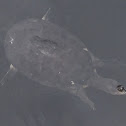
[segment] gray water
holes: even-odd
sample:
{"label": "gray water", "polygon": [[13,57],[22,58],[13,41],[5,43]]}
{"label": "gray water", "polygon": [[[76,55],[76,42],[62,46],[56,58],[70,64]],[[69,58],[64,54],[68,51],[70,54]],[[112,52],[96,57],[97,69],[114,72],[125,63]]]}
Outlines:
{"label": "gray water", "polygon": [[[126,63],[126,49],[125,51],[126,43],[126,2],[122,0],[55,0],[10,0],[1,0],[0,3],[0,77],[2,78],[9,66],[9,64],[4,53],[3,44],[4,37],[6,33],[7,29],[17,22],[24,19],[33,17],[40,18],[42,17],[48,8],[52,8],[51,12],[49,15],[49,20],[63,27],[71,32],[80,38],[90,50],[97,56],[102,59],[118,58]],[[30,80],[29,80],[22,75],[17,74],[13,79],[8,81],[0,90],[0,126],[67,126],[121,126],[125,126],[126,122],[126,96],[112,96],[103,92],[93,89],[88,89],[88,95],[90,99],[94,102],[96,107],[96,111],[92,111],[87,105],[82,103],[79,99],[66,93],[45,87],[41,86]],[[98,72],[104,76],[113,78],[119,81],[125,85],[126,81],[126,69],[120,67],[115,69],[113,68],[104,68]]]}

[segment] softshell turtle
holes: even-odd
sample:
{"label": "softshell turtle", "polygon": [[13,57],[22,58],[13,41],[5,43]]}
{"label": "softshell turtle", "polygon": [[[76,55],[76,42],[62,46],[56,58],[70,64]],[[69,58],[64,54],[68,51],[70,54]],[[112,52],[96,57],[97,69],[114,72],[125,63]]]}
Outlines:
{"label": "softshell turtle", "polygon": [[54,87],[68,92],[79,97],[83,101],[89,105],[93,109],[95,109],[94,103],[88,98],[86,94],[84,89],[91,86],[104,91],[113,95],[122,95],[126,94],[126,90],[120,83],[115,80],[107,78],[104,78],[98,75],[96,71],[96,67],[101,67],[104,63],[99,59],[92,54],[86,47],[82,41],[67,31],[60,27],[48,21],[44,18],[40,19],[27,19],[16,24],[8,31],[5,40],[5,49],[6,55],[11,65],[9,70],[5,76],[0,83],[4,82],[6,75],[11,75],[12,71],[17,71],[17,70],[27,77],[39,83],[50,87]]}

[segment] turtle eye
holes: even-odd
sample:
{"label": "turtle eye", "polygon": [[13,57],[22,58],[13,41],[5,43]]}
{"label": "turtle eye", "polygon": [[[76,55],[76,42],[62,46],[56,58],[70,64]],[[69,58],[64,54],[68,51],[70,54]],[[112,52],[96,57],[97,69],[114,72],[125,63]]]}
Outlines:
{"label": "turtle eye", "polygon": [[118,85],[117,88],[118,91],[122,92],[126,92],[125,88],[121,85]]}

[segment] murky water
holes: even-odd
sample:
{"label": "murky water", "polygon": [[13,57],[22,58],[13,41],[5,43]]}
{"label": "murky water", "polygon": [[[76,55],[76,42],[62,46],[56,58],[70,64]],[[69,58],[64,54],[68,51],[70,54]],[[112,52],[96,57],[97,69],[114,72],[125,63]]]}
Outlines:
{"label": "murky water", "polygon": [[[125,14],[126,8],[126,2],[114,0],[110,1],[108,0],[104,1],[82,0],[41,0],[43,1],[36,0],[32,0],[22,1],[16,0],[8,1],[1,0],[0,3],[0,77],[2,77],[7,70],[9,64],[4,53],[3,44],[6,31],[11,25],[20,20],[33,17],[40,18],[42,17],[46,10],[50,7],[52,8],[52,12],[50,13],[49,20],[67,29],[79,37],[94,54],[103,59],[112,58],[116,58],[120,59],[126,63],[125,52],[126,43],[125,45],[126,37],[125,38],[126,30],[126,18]],[[57,91],[54,89],[47,88],[39,85],[19,74],[12,79],[8,81],[0,90],[0,99],[1,103],[0,108],[0,125],[5,126],[12,126],[16,125],[21,126],[28,126],[26,125],[35,126],[39,126],[43,125],[48,126],[92,126],[96,125],[109,126],[125,126],[126,121],[125,120],[126,112],[125,107],[126,105],[125,96],[111,96],[104,93],[100,91],[93,89],[88,89],[87,92],[89,96],[95,103],[97,109],[94,113],[87,105],[82,104],[77,98],[63,92]],[[98,72],[107,77],[111,77],[125,84],[126,82],[125,78],[126,72],[125,68],[119,68],[113,67],[111,68],[104,68]],[[48,95],[47,91],[48,89],[50,93]]]}

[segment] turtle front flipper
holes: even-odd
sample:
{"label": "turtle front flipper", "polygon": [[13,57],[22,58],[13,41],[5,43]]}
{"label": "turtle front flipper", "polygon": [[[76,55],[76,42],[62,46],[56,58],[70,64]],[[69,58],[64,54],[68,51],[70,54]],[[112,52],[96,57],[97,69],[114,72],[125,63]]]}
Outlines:
{"label": "turtle front flipper", "polygon": [[75,85],[72,85],[69,89],[68,87],[68,92],[80,98],[81,101],[85,104],[85,103],[89,105],[91,109],[96,110],[94,103],[89,99],[83,87],[84,86],[73,84]]}
{"label": "turtle front flipper", "polygon": [[94,67],[105,68],[112,68],[116,69],[117,68],[126,68],[126,63],[123,62],[117,59],[110,59],[106,60],[108,59],[104,60],[105,59],[101,60],[97,58],[95,60],[95,57],[93,61],[95,61],[93,63]]}
{"label": "turtle front flipper", "polygon": [[83,89],[79,89],[77,93],[77,95],[81,100],[83,102],[88,104],[91,108],[91,109],[96,110],[94,103],[89,99],[87,95]]}
{"label": "turtle front flipper", "polygon": [[95,68],[100,68],[104,67],[109,68],[124,67],[126,67],[126,63],[123,62],[118,59],[105,59],[107,60],[103,59],[100,59],[94,55],[91,51],[87,50],[87,48],[84,48],[85,51],[88,51],[89,55],[90,54],[93,65]]}
{"label": "turtle front flipper", "polygon": [[13,77],[17,71],[17,69],[11,64],[9,69],[4,76],[0,81],[1,86],[5,85],[4,84],[8,79]]}

